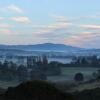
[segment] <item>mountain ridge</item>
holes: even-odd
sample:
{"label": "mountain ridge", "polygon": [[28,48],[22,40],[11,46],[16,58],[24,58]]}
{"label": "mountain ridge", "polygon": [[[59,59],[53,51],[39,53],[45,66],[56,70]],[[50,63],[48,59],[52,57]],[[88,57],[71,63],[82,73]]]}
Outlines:
{"label": "mountain ridge", "polygon": [[63,44],[59,44],[49,43],[44,43],[42,44],[37,44],[29,45],[31,44],[27,45],[5,45],[1,44],[0,47],[0,49],[13,49],[24,50],[28,51],[41,50],[45,50],[43,51],[47,50],[48,52],[48,50],[53,51],[65,51],[69,50],[73,51],[74,50],[79,50],[83,48],[80,48],[76,47]]}

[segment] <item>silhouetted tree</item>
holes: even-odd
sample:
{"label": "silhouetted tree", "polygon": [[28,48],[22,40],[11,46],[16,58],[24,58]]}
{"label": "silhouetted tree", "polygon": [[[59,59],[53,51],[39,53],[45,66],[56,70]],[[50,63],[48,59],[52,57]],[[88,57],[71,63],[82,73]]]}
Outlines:
{"label": "silhouetted tree", "polygon": [[9,62],[5,60],[3,64],[3,68],[4,70],[8,70],[9,64]]}
{"label": "silhouetted tree", "polygon": [[100,80],[100,69],[98,70],[97,71],[97,79]]}
{"label": "silhouetted tree", "polygon": [[47,65],[48,64],[48,60],[46,56],[43,56],[43,65]]}
{"label": "silhouetted tree", "polygon": [[88,63],[85,57],[84,56],[81,60],[81,64],[88,64]]}
{"label": "silhouetted tree", "polygon": [[82,73],[76,73],[74,79],[74,80],[79,82],[84,80],[84,77]]}
{"label": "silhouetted tree", "polygon": [[18,80],[23,82],[24,81],[28,80],[27,79],[27,68],[22,65],[20,66],[19,66],[17,70]]}

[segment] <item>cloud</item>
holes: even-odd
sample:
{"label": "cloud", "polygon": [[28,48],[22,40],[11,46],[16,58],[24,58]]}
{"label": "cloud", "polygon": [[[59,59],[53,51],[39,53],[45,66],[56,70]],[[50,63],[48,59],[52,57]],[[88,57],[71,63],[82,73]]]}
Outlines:
{"label": "cloud", "polygon": [[11,20],[19,23],[27,24],[31,22],[29,18],[24,16],[20,16],[22,17],[12,17]]}
{"label": "cloud", "polygon": [[87,44],[91,44],[94,40],[96,43],[97,38],[100,37],[100,33],[96,32],[98,33],[90,32],[81,32],[81,33],[74,35],[70,36],[70,38],[66,39],[65,43],[76,46],[76,45],[80,47],[82,47]]}
{"label": "cloud", "polygon": [[40,28],[40,25],[37,31],[36,29],[36,33],[39,34],[45,34],[43,33],[47,34],[51,33],[54,34],[59,32],[60,34],[60,31],[62,35],[62,31],[68,30],[68,28],[69,28],[71,24],[70,23],[60,22],[58,23],[57,21],[57,23],[45,26],[42,25]]}
{"label": "cloud", "polygon": [[71,24],[72,23],[64,22],[60,22],[56,21],[58,22],[48,25],[34,25],[33,28],[34,29],[36,30],[34,31],[32,36],[37,37],[35,38],[39,39],[39,41],[49,42],[62,43],[63,43],[63,42],[67,36],[68,35],[69,35],[68,29],[69,31]]}
{"label": "cloud", "polygon": [[52,17],[55,21],[55,22],[48,25],[35,25],[31,26],[33,27],[33,30],[35,30],[33,33],[36,38],[40,38],[42,41],[43,39],[49,42],[51,41],[54,42],[58,42],[59,40],[59,43],[63,41],[61,40],[64,40],[67,36],[68,34],[69,36],[69,32],[68,32],[72,25],[72,23],[69,23],[71,22],[67,20],[66,17],[62,16],[51,15],[50,17]]}
{"label": "cloud", "polygon": [[4,35],[11,34],[12,33],[12,29],[11,31],[12,25],[4,23],[3,23],[1,24],[0,25],[0,34],[6,34]]}
{"label": "cloud", "polygon": [[80,25],[81,28],[88,29],[100,29],[100,25]]}
{"label": "cloud", "polygon": [[100,17],[99,15],[91,15],[89,16],[82,16],[78,18],[80,19],[95,19]]}
{"label": "cloud", "polygon": [[9,11],[20,13],[23,13],[24,11],[19,7],[13,4],[8,6],[5,8],[8,12]]}
{"label": "cloud", "polygon": [[69,22],[69,20],[64,16],[52,14],[51,17],[55,19],[56,21],[61,22]]}
{"label": "cloud", "polygon": [[0,28],[9,28],[13,26],[9,24],[0,24]]}
{"label": "cloud", "polygon": [[10,34],[13,32],[9,29],[5,29],[7,28],[3,29],[0,29],[0,34],[7,34],[5,35]]}
{"label": "cloud", "polygon": [[75,21],[88,20],[98,20],[100,17],[100,15],[96,14],[92,15],[87,16],[89,15],[85,16],[80,16],[74,17],[70,17],[70,21]]}
{"label": "cloud", "polygon": [[4,17],[0,17],[0,21],[5,19],[4,18]]}
{"label": "cloud", "polygon": [[59,32],[63,31],[68,30],[68,29],[72,24],[73,23],[69,23],[71,22],[67,20],[65,16],[62,16],[52,15],[50,16],[56,20],[56,22],[54,23],[46,26],[44,25],[37,25],[33,26],[33,28],[37,28],[39,30],[35,33],[42,33],[40,34],[44,33],[42,34],[47,33],[52,33],[50,32],[54,33],[56,30],[56,32],[61,31]]}

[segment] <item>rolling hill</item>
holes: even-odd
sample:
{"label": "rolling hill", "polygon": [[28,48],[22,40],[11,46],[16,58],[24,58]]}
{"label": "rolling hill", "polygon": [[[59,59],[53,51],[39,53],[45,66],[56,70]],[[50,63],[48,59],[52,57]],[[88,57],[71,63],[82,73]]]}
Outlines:
{"label": "rolling hill", "polygon": [[30,45],[0,45],[0,49],[14,49],[18,50],[31,51],[71,51],[80,50],[81,48],[69,46],[68,45],[60,44],[46,43],[42,44]]}

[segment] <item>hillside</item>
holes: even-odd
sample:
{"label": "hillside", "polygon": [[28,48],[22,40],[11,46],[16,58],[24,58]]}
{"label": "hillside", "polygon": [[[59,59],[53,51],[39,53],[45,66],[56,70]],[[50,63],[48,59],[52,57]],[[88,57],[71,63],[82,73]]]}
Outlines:
{"label": "hillside", "polygon": [[49,43],[45,43],[43,44],[29,45],[0,45],[0,49],[16,49],[30,51],[63,51],[72,50],[70,51],[76,50],[80,50],[80,48],[70,46],[62,44],[57,44]]}

